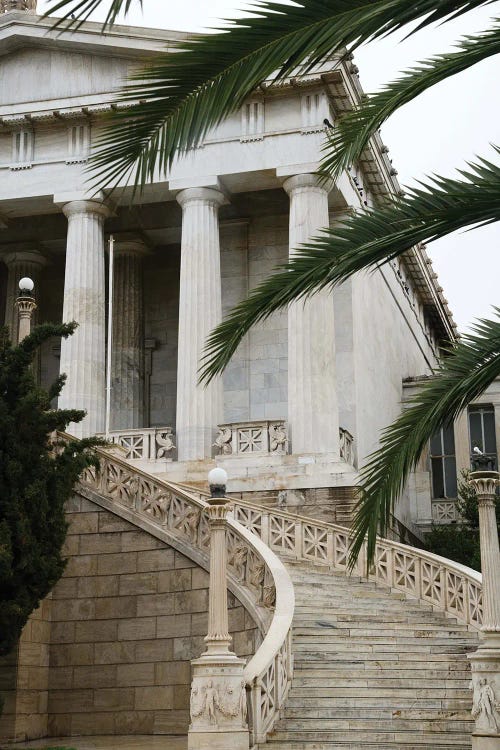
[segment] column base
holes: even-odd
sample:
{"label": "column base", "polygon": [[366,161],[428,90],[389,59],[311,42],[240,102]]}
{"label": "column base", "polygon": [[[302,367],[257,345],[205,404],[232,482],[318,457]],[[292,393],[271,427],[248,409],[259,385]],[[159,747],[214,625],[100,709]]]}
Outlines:
{"label": "column base", "polygon": [[247,707],[246,688],[243,673],[245,662],[233,653],[216,655],[212,654],[203,656],[192,662],[193,672],[190,703],[191,721],[188,736],[188,750],[249,750],[249,734],[247,720]]}
{"label": "column base", "polygon": [[498,634],[494,632],[490,633],[484,631],[484,641],[476,652],[468,656],[471,662],[472,672],[471,688],[473,692],[473,700],[472,715],[475,720],[475,729],[472,735],[472,750],[498,750],[500,746],[500,648],[498,648]]}

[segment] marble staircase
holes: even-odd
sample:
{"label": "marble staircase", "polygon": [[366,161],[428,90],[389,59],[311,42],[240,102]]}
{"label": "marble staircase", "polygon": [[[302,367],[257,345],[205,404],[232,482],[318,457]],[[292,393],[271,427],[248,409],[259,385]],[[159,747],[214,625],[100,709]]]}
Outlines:
{"label": "marble staircase", "polygon": [[268,737],[267,750],[329,750],[335,748],[346,750],[436,750],[470,750],[473,723],[471,718],[470,667],[466,655],[477,648],[479,635],[454,619],[400,593],[393,593],[386,587],[304,564],[286,562],[295,587],[296,607],[293,625],[294,659],[294,676],[282,717]]}

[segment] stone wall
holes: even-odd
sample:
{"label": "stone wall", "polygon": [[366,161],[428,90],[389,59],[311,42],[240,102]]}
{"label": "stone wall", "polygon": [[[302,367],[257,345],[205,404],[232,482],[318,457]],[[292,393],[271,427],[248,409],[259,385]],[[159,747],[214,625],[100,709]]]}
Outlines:
{"label": "stone wall", "polygon": [[[52,592],[50,638],[50,651],[40,665],[48,670],[48,697],[47,706],[48,736],[106,734],[187,734],[189,717],[190,661],[202,653],[207,630],[208,574],[195,563],[147,533],[83,498],[74,497],[68,508],[70,527],[66,545],[68,564],[64,575]],[[229,594],[230,624],[234,649],[240,657],[254,654],[258,630],[249,615],[233,596]],[[23,734],[16,733],[18,738],[44,736],[44,728],[41,724]],[[47,686],[41,684],[38,693],[40,708],[47,699]],[[0,734],[12,737],[12,723],[5,723]],[[33,628],[36,621],[32,618],[27,628]]]}
{"label": "stone wall", "polygon": [[10,654],[0,660],[0,685],[1,697],[4,702],[0,723],[0,736],[21,740],[27,737],[39,737],[47,735],[48,723],[47,711],[49,680],[50,626],[52,600],[49,596],[32,615],[24,629],[16,649]]}

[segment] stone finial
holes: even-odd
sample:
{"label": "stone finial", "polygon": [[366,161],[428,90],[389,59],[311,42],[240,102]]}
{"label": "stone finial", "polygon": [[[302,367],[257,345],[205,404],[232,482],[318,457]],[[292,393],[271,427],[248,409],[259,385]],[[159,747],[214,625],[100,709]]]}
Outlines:
{"label": "stone finial", "polygon": [[37,10],[37,0],[0,0],[0,13],[5,13],[13,11],[23,11],[32,14],[36,14]]}

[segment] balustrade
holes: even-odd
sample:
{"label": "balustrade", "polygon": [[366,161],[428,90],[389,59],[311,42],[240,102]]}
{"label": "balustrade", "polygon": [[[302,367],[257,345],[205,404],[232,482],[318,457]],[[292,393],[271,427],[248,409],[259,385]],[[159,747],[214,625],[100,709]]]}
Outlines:
{"label": "balustrade", "polygon": [[[112,443],[120,445],[125,451],[125,459],[146,459],[153,460],[170,458],[174,455],[175,448],[173,431],[171,427],[156,427],[154,428],[133,429],[114,431],[110,432],[108,438]],[[97,436],[104,438],[104,433]]]}
{"label": "balustrade", "polygon": [[219,433],[213,445],[219,450],[220,454],[225,456],[234,455],[245,455],[286,454],[288,450],[288,436],[286,424],[283,420],[267,420],[263,421],[242,422],[222,424],[218,426]]}

